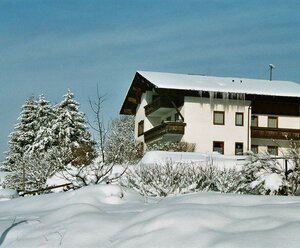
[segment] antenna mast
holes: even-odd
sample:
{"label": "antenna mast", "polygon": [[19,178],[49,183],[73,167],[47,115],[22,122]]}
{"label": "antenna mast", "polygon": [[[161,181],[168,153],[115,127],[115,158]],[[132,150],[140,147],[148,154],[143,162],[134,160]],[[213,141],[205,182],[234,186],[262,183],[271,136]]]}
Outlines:
{"label": "antenna mast", "polygon": [[275,70],[275,65],[271,64],[269,64],[270,76],[270,81],[272,81],[272,72],[274,68]]}

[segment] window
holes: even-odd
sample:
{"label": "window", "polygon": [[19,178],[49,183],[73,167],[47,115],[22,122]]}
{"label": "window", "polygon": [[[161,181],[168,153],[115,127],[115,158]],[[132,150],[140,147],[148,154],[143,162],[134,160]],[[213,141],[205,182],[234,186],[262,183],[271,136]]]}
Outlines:
{"label": "window", "polygon": [[220,154],[224,154],[224,142],[222,141],[214,141],[213,144],[213,151],[215,152],[219,152]]}
{"label": "window", "polygon": [[170,116],[166,118],[167,119],[165,120],[170,122],[171,120],[171,116]]}
{"label": "window", "polygon": [[214,98],[219,99],[223,99],[223,94],[220,92],[218,92],[214,94]]}
{"label": "window", "polygon": [[214,111],[213,121],[214,125],[224,125],[225,115],[226,114],[222,111]]}
{"label": "window", "polygon": [[237,112],[235,116],[235,125],[238,126],[243,126],[244,124],[244,113],[238,112]]}
{"label": "window", "polygon": [[254,115],[252,116],[251,117],[251,126],[254,127],[258,127],[258,116]]}
{"label": "window", "polygon": [[270,155],[278,155],[278,147],[276,146],[267,146],[267,150]]}
{"label": "window", "polygon": [[243,143],[239,142],[236,142],[235,145],[235,155],[242,155],[243,153]]}
{"label": "window", "polygon": [[258,152],[258,145],[251,145],[251,151],[255,154],[259,153]]}
{"label": "window", "polygon": [[144,131],[144,122],[142,119],[138,124],[138,136],[139,136],[143,135]]}
{"label": "window", "polygon": [[271,128],[277,128],[278,126],[278,118],[276,117],[269,116],[268,119],[268,127]]}

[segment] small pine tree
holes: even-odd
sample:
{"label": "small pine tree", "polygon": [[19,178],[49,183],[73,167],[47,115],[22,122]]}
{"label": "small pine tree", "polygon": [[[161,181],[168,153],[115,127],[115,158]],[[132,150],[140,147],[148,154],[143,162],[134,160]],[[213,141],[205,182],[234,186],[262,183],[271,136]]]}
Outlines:
{"label": "small pine tree", "polygon": [[289,194],[289,183],[286,179],[285,172],[283,167],[275,157],[271,157],[269,153],[261,153],[259,154],[250,154],[250,161],[242,168],[241,175],[241,185],[242,183],[241,192],[244,193],[270,195],[285,195]]}
{"label": "small pine tree", "polygon": [[[249,155],[250,159],[249,163],[245,165],[242,169],[241,174],[241,182],[242,186],[241,188],[241,192],[246,193],[258,194],[285,195],[292,195],[299,194],[298,189],[300,182],[300,154],[299,149],[296,142],[292,140],[290,142],[290,146],[286,154],[283,154],[283,158],[278,159],[278,158],[270,156],[270,154],[266,153],[262,153],[256,154],[250,153]],[[287,163],[288,168],[285,168],[285,163]]]}

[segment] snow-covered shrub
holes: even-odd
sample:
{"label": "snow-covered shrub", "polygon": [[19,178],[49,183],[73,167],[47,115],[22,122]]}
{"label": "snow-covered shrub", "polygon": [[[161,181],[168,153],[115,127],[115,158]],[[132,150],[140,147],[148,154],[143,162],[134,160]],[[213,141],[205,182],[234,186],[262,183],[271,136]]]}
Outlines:
{"label": "snow-covered shrub", "polygon": [[224,193],[240,193],[241,185],[241,180],[240,182],[241,174],[238,170],[232,168],[228,169],[222,168],[224,169],[219,169],[215,171],[215,173],[214,177],[217,190],[218,191]]}
{"label": "snow-covered shrub", "polygon": [[286,175],[290,185],[290,190],[292,193],[293,194],[298,194],[300,182],[300,152],[299,143],[294,142],[296,141],[291,140],[290,142],[290,146],[287,153],[285,154],[285,158],[289,161],[289,165],[290,165]]}
{"label": "snow-covered shrub", "polygon": [[107,163],[121,164],[126,163],[135,163],[143,157],[141,146],[135,142],[134,135],[134,116],[123,116],[113,121],[110,129],[107,134],[106,141],[105,151],[106,159],[105,159]]}
{"label": "snow-covered shrub", "polygon": [[170,161],[163,163],[149,166],[135,167],[128,169],[121,181],[121,185],[132,188],[136,190],[141,194],[147,196],[164,196],[189,193],[191,192],[204,191],[236,192],[237,193],[240,174],[233,169],[220,169],[212,165],[206,164],[185,163],[179,164],[175,164]]}
{"label": "snow-covered shrub", "polygon": [[195,150],[195,144],[191,143],[183,142],[162,141],[158,141],[150,144],[147,144],[147,146],[146,150],[149,151],[166,151],[183,152],[194,152]]}
{"label": "snow-covered shrub", "polygon": [[43,153],[28,153],[23,155],[23,157],[15,162],[15,170],[11,173],[7,175],[3,184],[4,188],[9,188],[24,192],[29,191],[44,189],[46,185],[47,178],[54,174],[57,171],[62,169],[64,165],[61,159],[60,150],[54,148]]}
{"label": "snow-covered shrub", "polygon": [[241,192],[255,194],[283,195],[292,194],[290,190],[290,184],[285,175],[285,170],[282,165],[276,157],[272,157],[266,153],[262,153],[258,154],[251,154],[249,163],[244,166],[241,172],[242,178],[241,177],[242,187]]}
{"label": "snow-covered shrub", "polygon": [[89,165],[83,165],[79,167],[71,164],[67,165],[61,172],[56,173],[56,177],[59,177],[71,183],[69,189],[79,188],[84,186],[93,185],[104,183],[109,183],[113,182],[123,175],[127,167],[119,166],[116,170],[116,166],[113,164],[107,164],[99,160]]}
{"label": "snow-covered shrub", "polygon": [[300,155],[299,148],[297,145],[297,143],[292,140],[290,142],[290,146],[287,152],[284,155],[283,153],[281,158],[271,156],[267,153],[262,153],[256,154],[250,153],[249,155],[250,161],[243,168],[241,172],[242,177],[241,180],[242,187],[240,192],[256,194],[281,195],[293,195],[298,194],[297,192],[300,181]]}

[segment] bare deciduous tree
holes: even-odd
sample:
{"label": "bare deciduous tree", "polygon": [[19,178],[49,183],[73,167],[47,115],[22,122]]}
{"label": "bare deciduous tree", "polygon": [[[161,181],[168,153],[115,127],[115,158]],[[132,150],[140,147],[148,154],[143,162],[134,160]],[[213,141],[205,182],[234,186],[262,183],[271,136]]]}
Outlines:
{"label": "bare deciduous tree", "polygon": [[105,124],[104,118],[103,115],[103,105],[105,101],[105,96],[107,95],[100,95],[99,90],[97,85],[97,95],[96,100],[92,101],[93,100],[89,99],[89,103],[92,111],[94,115],[94,119],[93,122],[88,121],[88,123],[91,128],[91,129],[95,131],[97,136],[97,142],[101,159],[103,160],[101,161],[105,161],[105,148],[106,138],[108,131],[108,124]]}

